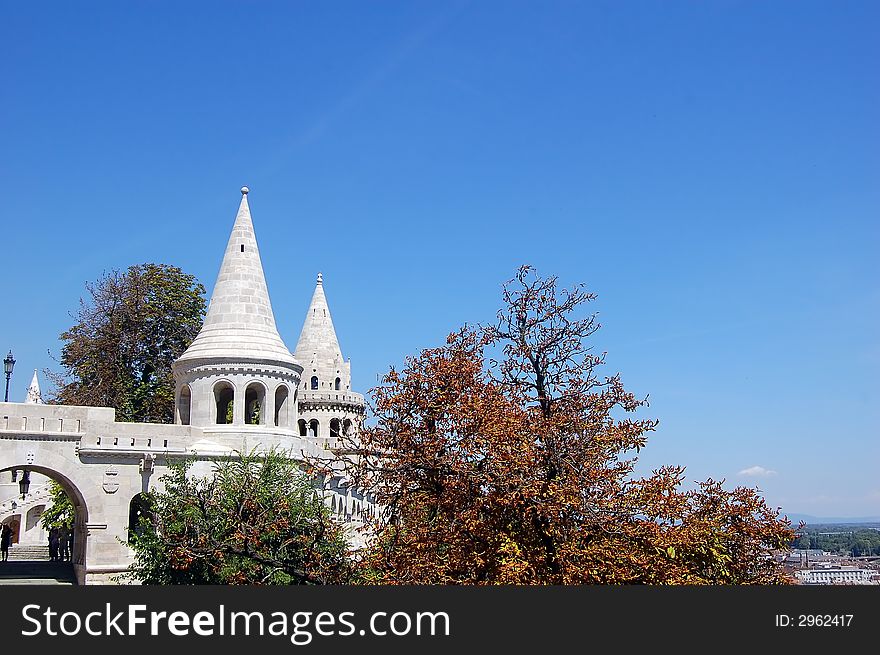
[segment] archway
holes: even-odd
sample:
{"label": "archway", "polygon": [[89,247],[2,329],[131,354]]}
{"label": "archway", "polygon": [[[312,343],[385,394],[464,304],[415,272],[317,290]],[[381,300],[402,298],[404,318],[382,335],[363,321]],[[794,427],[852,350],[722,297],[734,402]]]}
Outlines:
{"label": "archway", "polygon": [[129,544],[140,535],[145,528],[144,521],[149,521],[153,522],[154,516],[150,502],[144,493],[138,493],[130,500],[129,507],[128,540]]}
{"label": "archway", "polygon": [[[73,583],[76,578],[84,577],[88,535],[87,526],[89,518],[86,500],[77,485],[67,476],[55,469],[31,464],[8,466],[9,459],[3,458],[6,465],[0,472],[19,470],[18,481],[28,480],[28,484],[20,482],[16,493],[11,497],[0,497],[0,523],[7,523],[14,528],[13,547],[10,551],[9,561],[0,573],[0,577],[10,580],[32,580],[53,579],[59,582]],[[50,561],[49,535],[55,537],[58,561]],[[25,531],[29,534],[35,531],[41,535],[38,540],[21,538]],[[43,475],[51,484],[41,485],[30,482]],[[54,526],[61,528],[61,532],[48,530]],[[60,561],[62,552],[65,560]]]}
{"label": "archway", "polygon": [[275,426],[280,427],[289,427],[288,403],[289,391],[287,386],[282,384],[278,386],[275,392]]}
{"label": "archway", "polygon": [[214,387],[215,411],[215,424],[232,424],[234,415],[234,397],[235,393],[234,388],[229,382],[222,381],[217,383]]}
{"label": "archway", "polygon": [[192,399],[190,387],[185,385],[180,389],[177,406],[177,415],[178,423],[184,425],[190,425],[191,405],[191,401]]}
{"label": "archway", "polygon": [[265,409],[265,403],[266,389],[260,382],[252,382],[246,387],[245,394],[245,423],[251,425],[257,425],[266,424]]}

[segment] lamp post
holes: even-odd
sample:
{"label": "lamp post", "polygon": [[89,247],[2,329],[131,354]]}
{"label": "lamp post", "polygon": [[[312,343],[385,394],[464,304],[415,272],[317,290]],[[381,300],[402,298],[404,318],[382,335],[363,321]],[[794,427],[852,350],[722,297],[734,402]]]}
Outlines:
{"label": "lamp post", "polygon": [[13,370],[15,364],[15,360],[10,349],[10,351],[3,361],[4,365],[4,369],[6,377],[5,402],[8,402],[9,390],[9,383]]}
{"label": "lamp post", "polygon": [[22,499],[24,499],[29,490],[30,482],[30,470],[22,470],[22,477],[19,483],[19,488]]}

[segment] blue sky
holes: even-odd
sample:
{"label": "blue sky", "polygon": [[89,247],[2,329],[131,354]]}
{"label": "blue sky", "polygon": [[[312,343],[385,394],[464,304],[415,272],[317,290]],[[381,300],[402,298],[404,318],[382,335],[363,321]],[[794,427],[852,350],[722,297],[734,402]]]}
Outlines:
{"label": "blue sky", "polygon": [[365,392],[385,370],[463,323],[491,320],[500,303],[500,286],[524,262],[568,285],[583,281],[599,296],[594,305],[603,325],[592,341],[635,394],[647,395],[660,426],[641,455],[641,471],[667,463],[687,465],[688,477],[759,486],[770,504],[788,512],[843,516],[880,515],[878,247],[880,243],[880,44],[875,35],[880,6],[870,2],[163,2],[2,3],[0,116],[4,286],[0,348],[17,356],[9,397],[21,400],[34,368],[51,367],[85,284],[108,270],[148,261],[176,264],[212,287],[240,197],[238,188],[246,183],[279,330],[293,349],[320,269],[344,353],[351,358],[355,388]]}

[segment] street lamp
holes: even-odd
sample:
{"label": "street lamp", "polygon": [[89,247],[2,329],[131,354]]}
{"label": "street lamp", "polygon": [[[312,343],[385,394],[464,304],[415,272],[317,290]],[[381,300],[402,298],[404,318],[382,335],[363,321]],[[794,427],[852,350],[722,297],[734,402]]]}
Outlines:
{"label": "street lamp", "polygon": [[15,363],[11,350],[3,361],[6,378],[5,402],[8,402],[9,390],[9,384],[10,378],[12,374]]}
{"label": "street lamp", "polygon": [[30,482],[29,470],[22,470],[22,477],[19,483],[19,488],[22,499],[25,497],[29,490]]}

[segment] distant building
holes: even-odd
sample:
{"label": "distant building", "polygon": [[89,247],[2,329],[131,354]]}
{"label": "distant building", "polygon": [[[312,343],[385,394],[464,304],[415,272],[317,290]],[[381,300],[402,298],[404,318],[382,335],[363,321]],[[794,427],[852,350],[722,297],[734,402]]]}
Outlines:
{"label": "distant building", "polygon": [[828,567],[798,570],[795,574],[801,583],[807,585],[849,585],[870,584],[873,576],[873,571],[852,566],[833,566]]}

